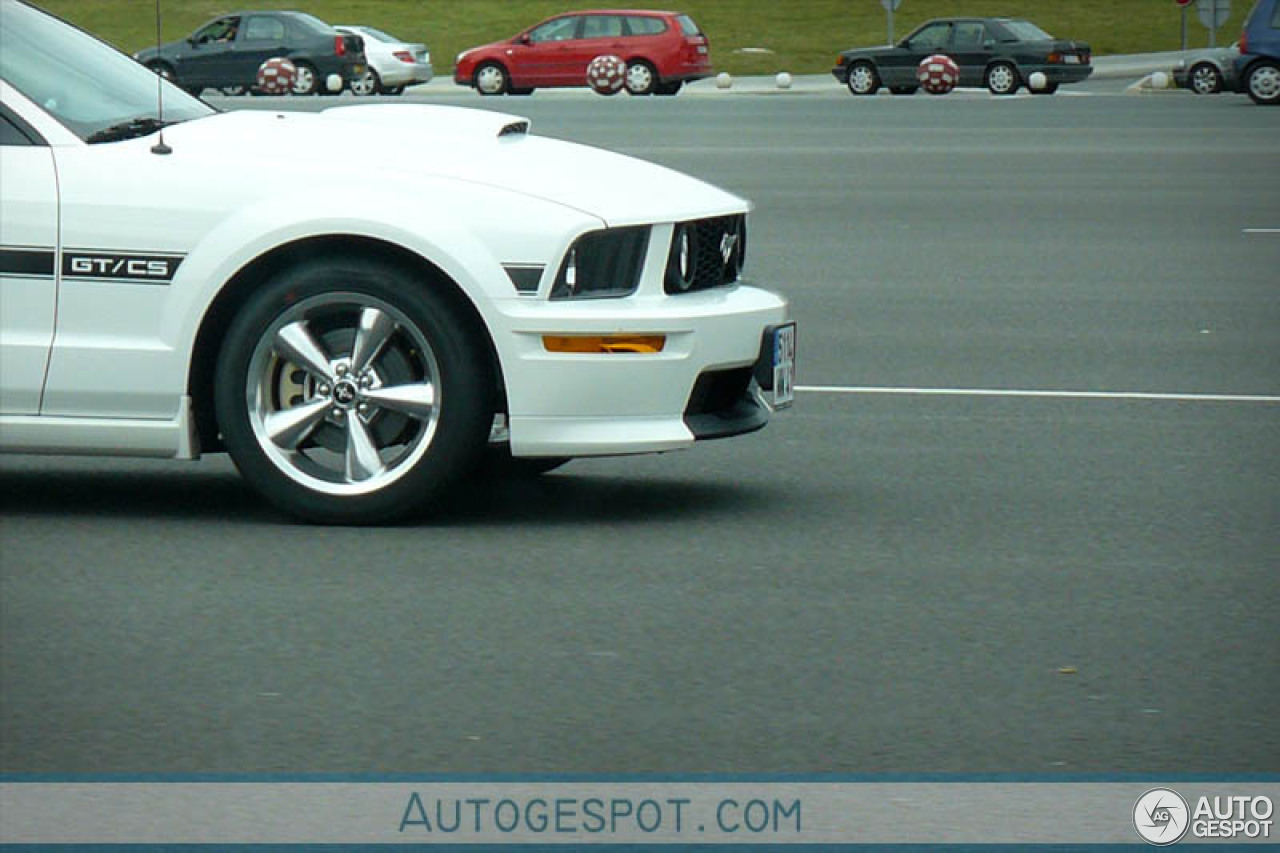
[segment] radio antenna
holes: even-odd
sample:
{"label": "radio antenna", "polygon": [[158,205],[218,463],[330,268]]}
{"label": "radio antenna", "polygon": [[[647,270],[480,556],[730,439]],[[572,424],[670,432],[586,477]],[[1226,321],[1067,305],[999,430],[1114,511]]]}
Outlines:
{"label": "radio antenna", "polygon": [[[161,74],[157,73],[157,118],[160,125],[158,142],[150,149],[153,154],[162,155],[171,154],[173,149],[165,143],[163,133],[163,79]],[[156,38],[157,54],[162,46],[161,23],[161,0],[155,0]]]}

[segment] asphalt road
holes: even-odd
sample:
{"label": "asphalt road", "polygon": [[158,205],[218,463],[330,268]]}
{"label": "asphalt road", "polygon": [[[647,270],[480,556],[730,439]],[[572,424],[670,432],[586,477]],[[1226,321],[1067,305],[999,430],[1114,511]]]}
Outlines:
{"label": "asphalt road", "polygon": [[750,275],[791,295],[800,325],[800,390],[795,407],[759,434],[666,456],[577,462],[539,481],[466,496],[432,522],[385,530],[292,526],[252,496],[222,457],[190,463],[0,457],[0,763],[3,773],[1248,773],[1280,768],[1280,574],[1280,232],[1279,110],[1255,108],[1240,96],[1123,96],[1085,90],[1084,96],[883,98],[813,95],[639,99],[539,95],[517,101],[448,100],[531,115],[539,132],[605,145],[697,174],[753,198]]}

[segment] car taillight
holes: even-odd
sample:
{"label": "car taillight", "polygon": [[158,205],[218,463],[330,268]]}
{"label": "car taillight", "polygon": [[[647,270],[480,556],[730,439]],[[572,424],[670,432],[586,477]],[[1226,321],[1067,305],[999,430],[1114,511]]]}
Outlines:
{"label": "car taillight", "polygon": [[336,35],[334,48],[336,56],[346,56],[346,47],[345,38],[341,35]]}
{"label": "car taillight", "polygon": [[403,62],[412,64],[414,60],[412,53],[405,51],[396,51],[392,53],[394,57]]}
{"label": "car taillight", "polygon": [[1063,61],[1061,53],[1052,52],[1047,55],[1046,60],[1049,63],[1059,63]]}
{"label": "car taillight", "polygon": [[1248,53],[1248,45],[1247,32],[1242,31],[1238,44],[1239,44],[1239,52],[1242,54]]}

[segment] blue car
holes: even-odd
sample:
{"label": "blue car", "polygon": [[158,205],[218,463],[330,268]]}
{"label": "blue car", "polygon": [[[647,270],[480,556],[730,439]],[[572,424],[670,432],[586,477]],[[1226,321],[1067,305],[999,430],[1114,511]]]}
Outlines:
{"label": "blue car", "polygon": [[1280,105],[1280,0],[1257,0],[1248,17],[1239,43],[1241,55],[1235,62],[1235,69],[1243,91],[1247,93],[1256,104]]}

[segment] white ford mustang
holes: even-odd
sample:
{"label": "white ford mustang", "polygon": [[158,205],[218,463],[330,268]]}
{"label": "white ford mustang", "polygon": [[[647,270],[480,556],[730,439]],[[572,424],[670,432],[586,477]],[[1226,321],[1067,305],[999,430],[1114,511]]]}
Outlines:
{"label": "white ford mustang", "polygon": [[[685,175],[612,153],[532,136],[524,119],[485,111],[406,105],[340,107],[317,114],[267,111],[218,112],[89,35],[18,0],[0,0],[0,449],[11,452],[110,454],[195,459],[202,452],[227,450],[246,479],[277,506],[309,521],[346,523],[384,522],[424,507],[493,454],[534,469],[573,457],[665,451],[762,427],[771,409],[791,402],[796,332],[786,299],[743,282],[748,202]],[[358,168],[360,194],[347,191]]]}

